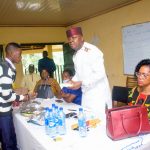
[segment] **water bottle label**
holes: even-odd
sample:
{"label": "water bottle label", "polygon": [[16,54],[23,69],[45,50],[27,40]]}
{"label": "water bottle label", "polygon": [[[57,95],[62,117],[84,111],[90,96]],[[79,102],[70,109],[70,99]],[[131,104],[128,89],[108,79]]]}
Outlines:
{"label": "water bottle label", "polygon": [[53,122],[49,122],[49,127],[55,127],[55,123]]}
{"label": "water bottle label", "polygon": [[58,118],[55,118],[55,123],[58,124]]}
{"label": "water bottle label", "polygon": [[63,126],[63,122],[61,118],[59,121],[59,126]]}
{"label": "water bottle label", "polygon": [[45,125],[48,126],[49,122],[48,123],[48,119],[45,119]]}
{"label": "water bottle label", "polygon": [[79,120],[79,126],[85,126],[85,121],[83,120]]}

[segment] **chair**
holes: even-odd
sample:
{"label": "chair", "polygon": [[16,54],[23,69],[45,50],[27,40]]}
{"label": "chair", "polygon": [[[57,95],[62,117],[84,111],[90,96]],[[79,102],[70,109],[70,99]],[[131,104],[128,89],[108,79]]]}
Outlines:
{"label": "chair", "polygon": [[62,65],[56,65],[56,71],[54,71],[54,77],[60,85],[61,82],[62,84],[62,72],[63,74],[64,66]]}
{"label": "chair", "polygon": [[126,85],[126,87],[131,88],[135,87],[136,85],[137,87],[137,78],[133,76],[127,76]]}
{"label": "chair", "polygon": [[127,87],[115,86],[114,86],[112,90],[112,103],[113,107],[118,107],[122,106],[127,105],[128,95],[128,91],[131,89]]}

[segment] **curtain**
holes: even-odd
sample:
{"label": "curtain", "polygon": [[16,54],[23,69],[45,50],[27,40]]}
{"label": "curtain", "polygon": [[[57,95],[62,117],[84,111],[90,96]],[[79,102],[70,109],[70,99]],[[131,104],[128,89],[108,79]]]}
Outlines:
{"label": "curtain", "polygon": [[63,45],[63,49],[64,61],[64,69],[67,69],[65,68],[70,69],[74,72],[73,73],[75,72],[74,67],[73,59],[72,58],[75,51],[72,49],[70,47],[68,43],[66,43]]}
{"label": "curtain", "polygon": [[3,59],[4,57],[3,45],[0,45],[0,59]]}

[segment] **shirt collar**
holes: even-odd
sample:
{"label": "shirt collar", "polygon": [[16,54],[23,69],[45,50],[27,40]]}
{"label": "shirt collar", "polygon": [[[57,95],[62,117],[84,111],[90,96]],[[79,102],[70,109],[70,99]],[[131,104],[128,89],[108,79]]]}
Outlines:
{"label": "shirt collar", "polygon": [[11,66],[15,71],[16,69],[16,68],[13,63],[12,63],[10,59],[6,58],[5,59]]}
{"label": "shirt collar", "polygon": [[84,42],[81,48],[83,51],[87,46],[87,42]]}

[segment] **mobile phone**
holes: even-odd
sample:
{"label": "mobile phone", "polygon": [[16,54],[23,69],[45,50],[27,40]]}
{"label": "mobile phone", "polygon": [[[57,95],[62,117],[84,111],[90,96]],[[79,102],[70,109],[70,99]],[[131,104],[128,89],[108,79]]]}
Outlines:
{"label": "mobile phone", "polygon": [[67,119],[68,118],[72,117],[77,116],[77,113],[73,112],[69,112],[71,113],[68,113],[65,115]]}

